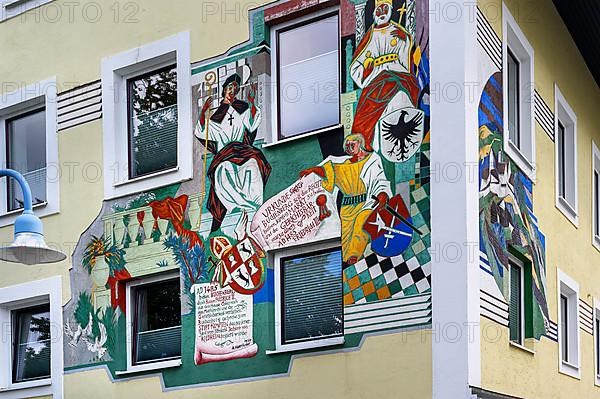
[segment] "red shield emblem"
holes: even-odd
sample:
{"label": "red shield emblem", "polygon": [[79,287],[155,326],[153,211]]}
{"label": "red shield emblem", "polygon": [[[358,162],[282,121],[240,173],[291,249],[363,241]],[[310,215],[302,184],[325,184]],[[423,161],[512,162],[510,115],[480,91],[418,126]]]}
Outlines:
{"label": "red shield emblem", "polygon": [[387,206],[373,211],[366,221],[363,227],[366,232],[371,236],[371,248],[376,254],[386,257],[391,257],[401,254],[408,246],[412,239],[413,233],[412,220],[408,210],[401,196],[397,195],[389,199]]}
{"label": "red shield emblem", "polygon": [[222,253],[220,265],[220,283],[222,287],[229,286],[238,293],[250,295],[258,291],[264,283],[265,274],[263,264],[256,248],[251,239],[247,237]]}

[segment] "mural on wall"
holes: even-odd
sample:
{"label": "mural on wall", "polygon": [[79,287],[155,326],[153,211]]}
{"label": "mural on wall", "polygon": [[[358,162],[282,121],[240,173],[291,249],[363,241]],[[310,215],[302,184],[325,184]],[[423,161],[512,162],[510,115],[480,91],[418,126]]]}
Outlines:
{"label": "mural on wall", "polygon": [[127,365],[127,347],[121,338],[126,332],[126,285],[130,280],[178,269],[181,283],[182,367],[161,371],[165,387],[169,387],[288,373],[292,353],[266,355],[266,351],[274,348],[274,266],[268,262],[271,251],[304,243],[338,239],[341,249],[343,302],[346,309],[398,298],[418,298],[419,310],[416,316],[373,323],[367,313],[357,312],[346,331],[346,347],[356,347],[364,333],[402,327],[428,326],[431,313],[429,298],[431,275],[429,189],[429,87],[427,2],[418,0],[341,0],[340,5],[342,84],[340,102],[343,127],[269,147],[271,102],[268,84],[271,78],[268,23],[278,14],[269,7],[251,11],[251,41],[236,47],[224,55],[192,66],[194,180],[106,202],[97,218],[82,235],[73,255],[72,299],[65,307],[65,363],[69,369],[105,364],[115,379]]}
{"label": "mural on wall", "polygon": [[481,54],[481,69],[484,80],[479,106],[479,163],[480,251],[485,258],[500,294],[508,301],[509,289],[508,273],[509,267],[509,256],[520,258],[531,265],[531,287],[533,296],[531,336],[537,339],[546,334],[550,322],[547,299],[545,256],[545,238],[537,226],[537,220],[533,212],[533,183],[504,152],[503,134],[504,130],[503,116],[502,73],[487,55]]}

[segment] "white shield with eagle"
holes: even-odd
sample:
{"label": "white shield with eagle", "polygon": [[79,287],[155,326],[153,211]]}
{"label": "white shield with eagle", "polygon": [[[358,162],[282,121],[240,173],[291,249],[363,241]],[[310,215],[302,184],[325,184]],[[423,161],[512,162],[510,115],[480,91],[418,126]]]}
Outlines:
{"label": "white shield with eagle", "polygon": [[420,147],[423,139],[425,115],[423,111],[412,107],[406,107],[391,111],[381,118],[378,123],[380,135],[380,146],[381,154],[387,159],[392,162],[404,162],[411,158]]}

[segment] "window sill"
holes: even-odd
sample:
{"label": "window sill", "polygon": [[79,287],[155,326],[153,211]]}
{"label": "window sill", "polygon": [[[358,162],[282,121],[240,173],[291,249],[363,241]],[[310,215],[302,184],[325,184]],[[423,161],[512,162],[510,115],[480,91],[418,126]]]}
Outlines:
{"label": "window sill", "polygon": [[524,351],[525,352],[533,356],[537,353],[532,349],[528,348],[525,346],[521,344],[517,343],[513,341],[509,341],[509,346],[518,350]]}
{"label": "window sill", "polygon": [[[51,216],[60,213],[57,204],[55,207],[52,203],[45,202],[33,205],[34,214],[41,219],[45,217]],[[17,217],[20,216],[23,211],[23,207],[19,209],[15,210],[1,214],[0,215],[0,227],[4,227],[8,226],[13,225]]]}
{"label": "window sill", "polygon": [[576,379],[579,380],[581,379],[579,367],[571,364],[567,362],[561,360],[560,363],[559,369],[559,373],[563,374]]}
{"label": "window sill", "polygon": [[153,173],[145,175],[115,183],[113,187],[118,187],[137,182],[168,174],[175,173],[179,171],[179,166],[172,168]]}
{"label": "window sill", "polygon": [[346,342],[343,336],[341,337],[337,337],[315,341],[311,341],[300,343],[283,345],[278,348],[274,350],[268,350],[264,352],[268,355],[272,355],[291,352],[306,350],[317,349],[325,347],[342,345]]}
{"label": "window sill", "polygon": [[510,140],[505,141],[505,153],[528,178],[535,184],[536,182],[536,172],[534,162],[530,161],[521,151],[518,147],[513,144]]}
{"label": "window sill", "polygon": [[30,10],[41,6],[54,0],[40,0],[36,1],[30,0],[14,0],[4,4],[0,8],[0,22],[4,21],[17,16],[26,12]]}
{"label": "window sill", "polygon": [[[11,211],[7,211],[7,212],[0,215],[0,218],[6,216],[17,215],[23,212],[23,208],[19,208]],[[39,209],[41,209],[47,206],[48,202],[45,202],[47,201],[36,204],[34,204],[33,207],[34,210]]]}
{"label": "window sill", "polygon": [[595,235],[593,235],[592,239],[592,243],[594,247],[596,250],[600,251],[600,237]]}
{"label": "window sill", "polygon": [[327,132],[341,128],[343,128],[343,124],[340,123],[335,125],[311,131],[287,138],[279,140],[269,143],[263,145],[263,148],[267,148],[282,144],[288,143],[297,140]]}
{"label": "window sill", "polygon": [[556,197],[556,207],[571,223],[576,228],[578,228],[578,217],[577,213],[569,203],[565,199],[561,197]]}
{"label": "window sill", "polygon": [[128,370],[120,371],[116,371],[115,375],[119,376],[122,375],[126,375],[145,372],[165,369],[170,368],[178,367],[182,365],[181,359],[177,359],[175,360],[171,360],[152,363],[141,365],[131,366]]}
{"label": "window sill", "polygon": [[15,383],[11,384],[7,387],[0,388],[0,392],[14,391],[40,387],[46,387],[52,385],[52,378],[47,378],[43,379],[29,382]]}

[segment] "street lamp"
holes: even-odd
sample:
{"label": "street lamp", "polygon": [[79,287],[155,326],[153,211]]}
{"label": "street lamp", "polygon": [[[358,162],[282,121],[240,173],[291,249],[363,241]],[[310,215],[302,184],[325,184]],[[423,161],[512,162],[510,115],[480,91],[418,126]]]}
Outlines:
{"label": "street lamp", "polygon": [[24,208],[23,213],[16,218],[14,226],[14,240],[12,244],[4,247],[0,247],[0,260],[31,265],[43,263],[52,263],[61,261],[66,259],[66,255],[60,251],[49,248],[45,242],[43,234],[43,226],[41,221],[38,217],[34,215],[32,208],[32,197],[29,185],[23,176],[16,171],[9,169],[0,169],[0,177],[14,178],[18,182],[23,194],[23,204]]}

